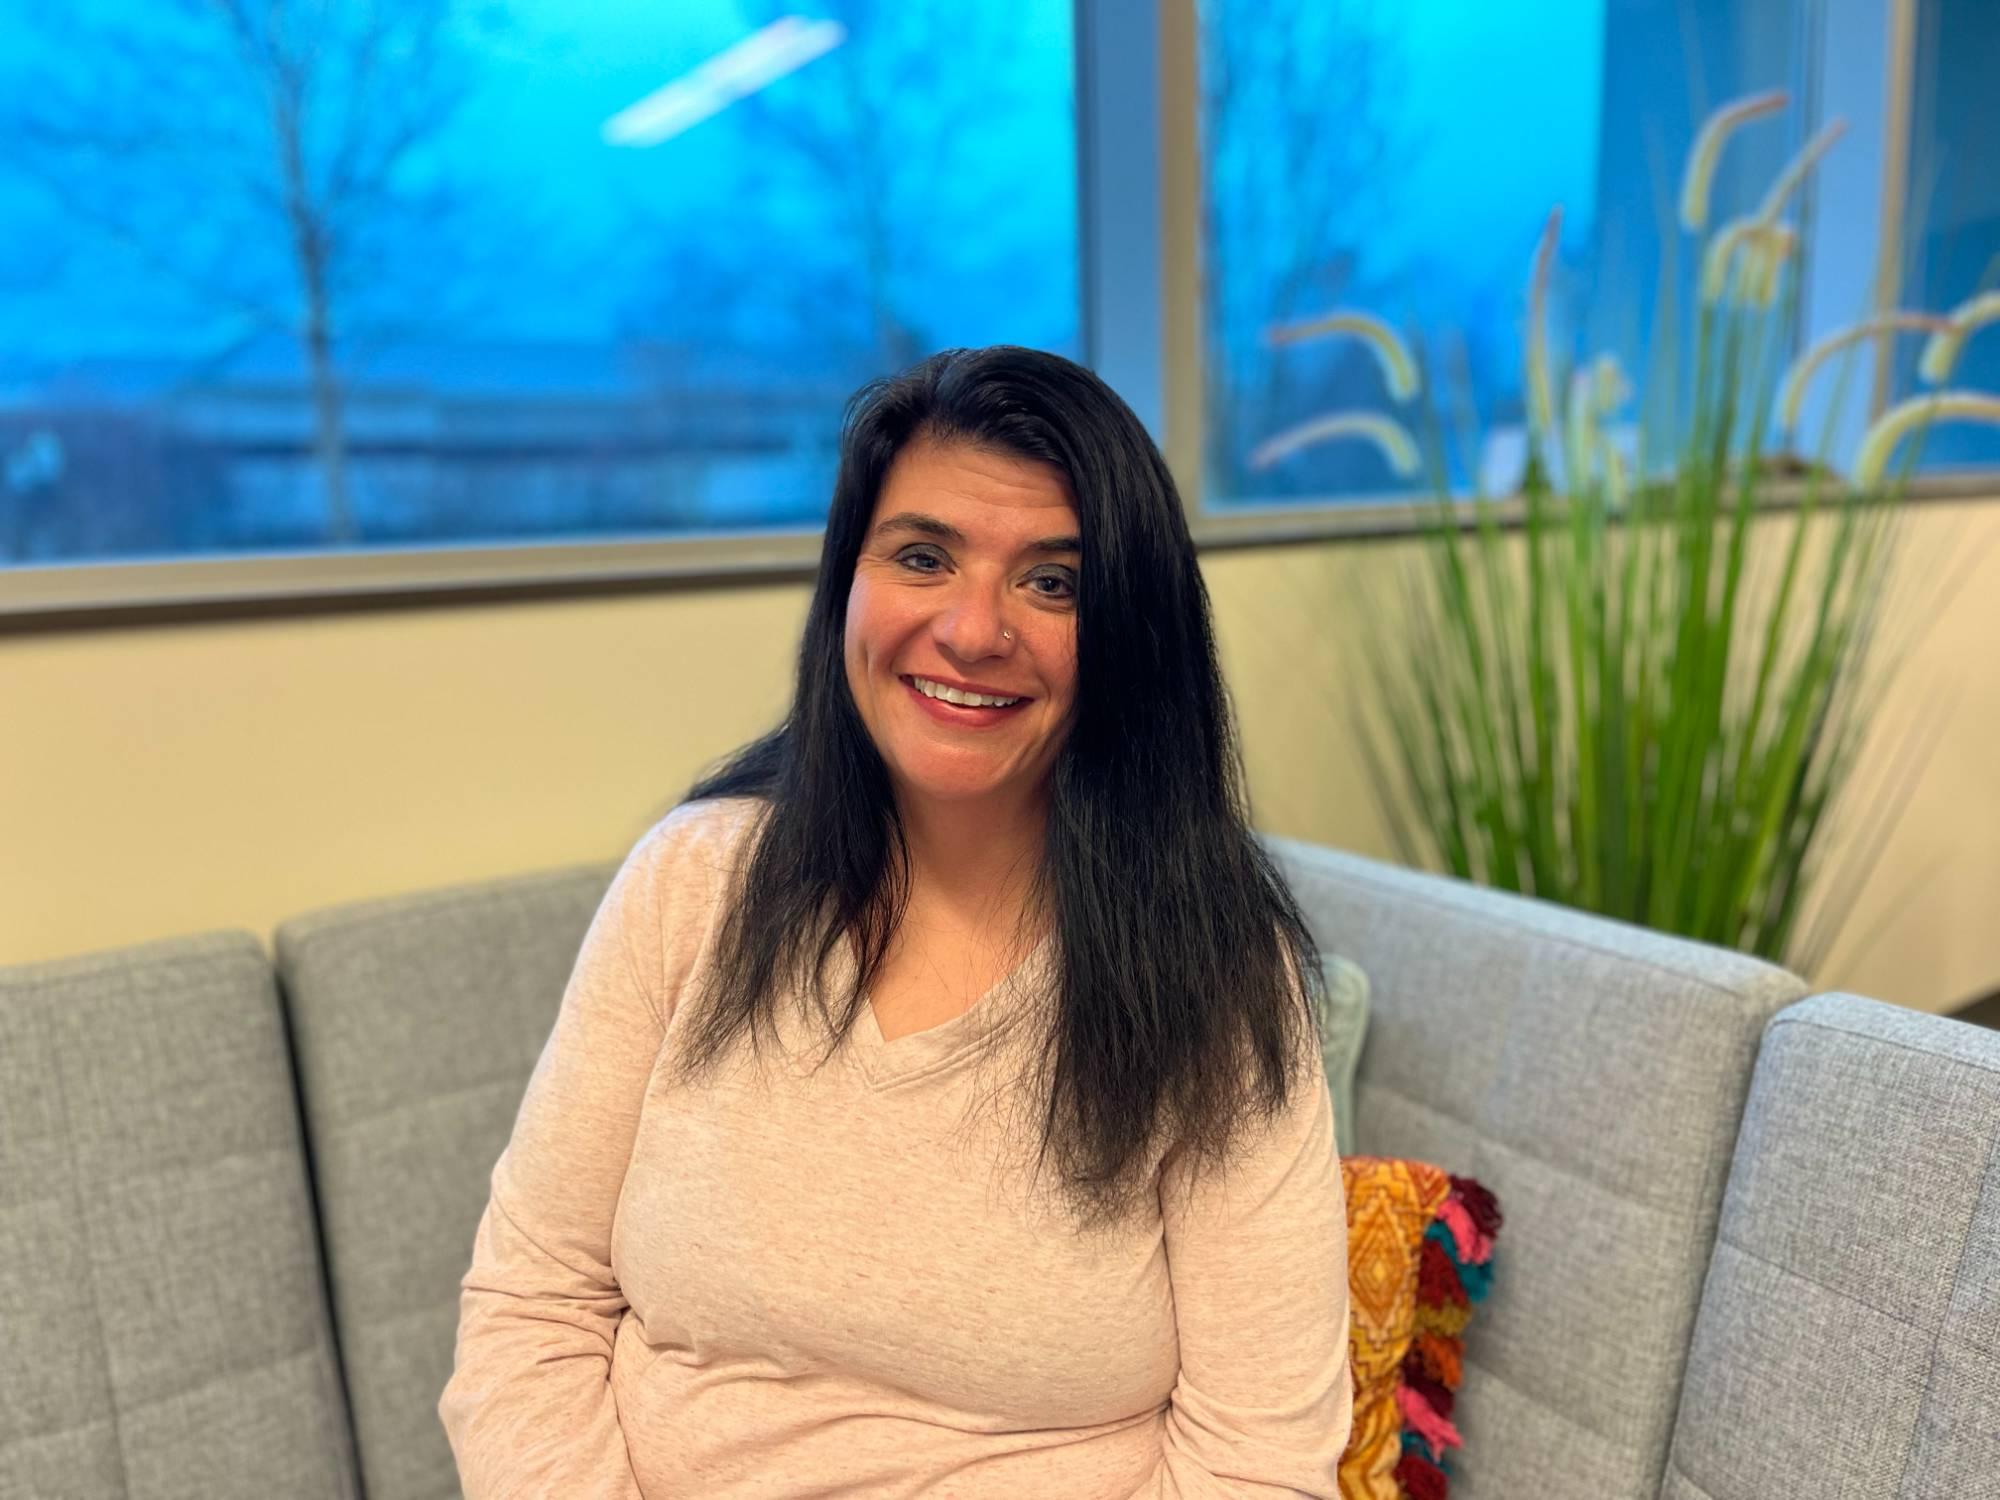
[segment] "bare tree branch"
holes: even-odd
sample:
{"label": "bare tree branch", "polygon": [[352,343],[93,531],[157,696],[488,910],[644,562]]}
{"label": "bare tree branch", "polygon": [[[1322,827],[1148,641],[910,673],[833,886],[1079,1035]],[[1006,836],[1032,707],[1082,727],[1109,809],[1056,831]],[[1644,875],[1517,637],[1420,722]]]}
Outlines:
{"label": "bare tree branch", "polygon": [[[411,153],[446,128],[468,92],[447,56],[456,0],[157,0],[144,26],[104,24],[81,37],[68,28],[53,55],[90,58],[89,78],[48,66],[30,80],[2,128],[18,145],[13,165],[78,225],[202,302],[259,328],[281,329],[299,340],[309,370],[317,447],[334,539],[355,535],[347,484],[339,348],[359,329],[364,267],[378,279],[387,257],[371,237],[388,224],[406,224],[436,199],[411,193],[399,178]],[[49,25],[65,25],[61,11],[48,10]]]}

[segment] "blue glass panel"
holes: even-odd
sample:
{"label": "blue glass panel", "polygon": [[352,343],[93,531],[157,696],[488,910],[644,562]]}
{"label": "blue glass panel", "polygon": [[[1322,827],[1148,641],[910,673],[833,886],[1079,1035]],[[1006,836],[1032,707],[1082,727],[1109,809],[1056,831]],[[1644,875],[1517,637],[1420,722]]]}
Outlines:
{"label": "blue glass panel", "polygon": [[[1208,496],[1216,504],[1379,497],[1428,488],[1428,477],[1399,478],[1380,449],[1365,441],[1320,442],[1262,469],[1250,463],[1257,445],[1303,421],[1333,411],[1379,412],[1438,434],[1455,488],[1511,485],[1524,455],[1521,333],[1533,251],[1552,206],[1564,210],[1550,307],[1552,348],[1559,365],[1613,352],[1638,383],[1653,347],[1664,246],[1673,245],[1678,307],[1687,307],[1694,266],[1674,214],[1683,157],[1707,111],[1745,92],[1785,86],[1800,105],[1781,126],[1743,133],[1725,158],[1714,189],[1722,213],[1753,203],[1806,133],[1804,0],[1749,6],[1730,0],[1408,0],[1391,7],[1314,0],[1202,0],[1203,117],[1207,168]],[[1367,309],[1408,336],[1429,373],[1430,395],[1399,405],[1366,347],[1345,339],[1271,347],[1267,330],[1338,307]]]}
{"label": "blue glass panel", "polygon": [[[1923,0],[1919,7],[1912,107],[1910,195],[1906,224],[1904,306],[1946,313],[1976,294],[2000,290],[2000,94],[2000,11],[1988,0]],[[1967,423],[1939,423],[1922,436],[1916,467],[1926,471],[1960,470],[2000,464],[2000,429]],[[1949,379],[1948,388],[2000,393],[2000,323],[1971,335]],[[1931,389],[1915,379],[1922,341],[1909,339],[1898,344],[1894,395],[1905,398]]]}
{"label": "blue glass panel", "polygon": [[340,547],[599,537],[816,524],[829,494],[841,403],[857,384],[943,346],[1009,341],[1077,354],[1078,306],[1070,6],[1057,0],[834,0],[798,8],[754,0],[394,0],[221,6],[185,0],[17,0],[0,17],[0,562],[43,562]]}

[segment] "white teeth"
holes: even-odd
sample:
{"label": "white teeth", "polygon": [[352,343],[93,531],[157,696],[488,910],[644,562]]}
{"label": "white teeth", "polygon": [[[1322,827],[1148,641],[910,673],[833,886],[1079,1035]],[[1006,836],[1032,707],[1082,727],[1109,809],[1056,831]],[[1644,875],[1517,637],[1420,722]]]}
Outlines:
{"label": "white teeth", "polygon": [[917,689],[927,696],[965,706],[1003,706],[1018,702],[1020,698],[1002,697],[965,692],[915,676],[912,680]]}

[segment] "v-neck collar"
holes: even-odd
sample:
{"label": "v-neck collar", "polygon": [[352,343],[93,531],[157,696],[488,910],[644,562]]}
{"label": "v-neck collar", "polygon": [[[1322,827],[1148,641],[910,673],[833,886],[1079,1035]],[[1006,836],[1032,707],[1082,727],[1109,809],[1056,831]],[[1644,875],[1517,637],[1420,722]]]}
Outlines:
{"label": "v-neck collar", "polygon": [[1052,948],[1052,937],[1046,934],[1021,963],[959,1014],[926,1029],[887,1040],[865,994],[855,1029],[856,1052],[866,1078],[878,1089],[913,1081],[947,1067],[1020,1017],[1045,974]]}

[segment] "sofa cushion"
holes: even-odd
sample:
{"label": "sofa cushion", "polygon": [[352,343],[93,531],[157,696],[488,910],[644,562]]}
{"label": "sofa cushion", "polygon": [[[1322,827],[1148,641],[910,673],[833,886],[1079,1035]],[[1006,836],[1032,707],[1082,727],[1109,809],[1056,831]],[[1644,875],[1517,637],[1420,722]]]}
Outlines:
{"label": "sofa cushion", "polygon": [[1343,956],[1325,953],[1320,961],[1324,984],[1316,1005],[1321,1038],[1322,1060],[1334,1110],[1337,1148],[1342,1155],[1354,1153],[1354,1087],[1365,1037],[1369,998],[1368,978],[1358,965]]}
{"label": "sofa cushion", "polygon": [[1442,1163],[1484,1184],[1507,1210],[1507,1267],[1483,1305],[1452,1416],[1465,1444],[1452,1460],[1452,1500],[1587,1500],[1657,1494],[1729,1159],[1764,1024],[1806,991],[1797,977],[1754,959],[1561,908],[1292,841],[1268,839],[1323,947],[1352,957],[1371,978],[1370,1018],[1357,1086],[1354,1152]]}
{"label": "sofa cushion", "polygon": [[297,1104],[273,978],[261,946],[250,934],[217,934],[166,941],[68,960],[0,969],[0,1496],[347,1500],[355,1494],[353,1462],[313,1224]]}
{"label": "sofa cushion", "polygon": [[2000,1495],[2000,1033],[1852,996],[1822,995],[1786,1009],[1772,1022],[1756,1069],[1697,1325],[1663,1496],[1668,1500],[1762,1500],[1771,1495],[1947,1500]]}
{"label": "sofa cushion", "polygon": [[368,1500],[439,1500],[459,1494],[455,1463],[435,1410],[453,1365],[460,1290],[494,1165],[504,1147],[591,918],[617,866],[613,863],[379,900],[301,916],[277,929],[277,963],[293,1028],[334,1308]]}

